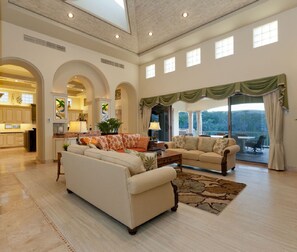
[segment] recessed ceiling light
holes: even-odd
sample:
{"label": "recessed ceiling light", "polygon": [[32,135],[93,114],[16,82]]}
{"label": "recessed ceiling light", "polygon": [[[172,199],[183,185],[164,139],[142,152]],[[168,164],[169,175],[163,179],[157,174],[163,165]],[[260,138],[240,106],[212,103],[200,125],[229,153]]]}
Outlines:
{"label": "recessed ceiling light", "polygon": [[149,32],[148,35],[151,36],[154,34],[151,32]]}
{"label": "recessed ceiling light", "polygon": [[115,36],[116,39],[119,39],[120,37],[117,33]]}
{"label": "recessed ceiling light", "polygon": [[182,13],[182,16],[185,17],[183,18],[188,17],[188,13],[187,12],[183,12],[185,13]]}
{"label": "recessed ceiling light", "polygon": [[69,18],[73,18],[74,16],[74,14],[70,12],[67,14]]}

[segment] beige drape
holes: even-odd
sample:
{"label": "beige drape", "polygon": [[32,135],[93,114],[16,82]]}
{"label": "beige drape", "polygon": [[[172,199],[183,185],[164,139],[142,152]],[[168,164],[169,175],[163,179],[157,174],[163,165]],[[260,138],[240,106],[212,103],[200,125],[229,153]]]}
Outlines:
{"label": "beige drape", "polygon": [[151,108],[144,106],[142,112],[142,133],[140,134],[147,136],[148,134],[148,132],[150,121],[152,108]]}
{"label": "beige drape", "polygon": [[279,98],[279,92],[272,92],[263,96],[267,124],[270,140],[269,158],[268,167],[269,169],[278,170],[285,170],[285,159],[284,155],[283,136],[283,110],[280,103]]}

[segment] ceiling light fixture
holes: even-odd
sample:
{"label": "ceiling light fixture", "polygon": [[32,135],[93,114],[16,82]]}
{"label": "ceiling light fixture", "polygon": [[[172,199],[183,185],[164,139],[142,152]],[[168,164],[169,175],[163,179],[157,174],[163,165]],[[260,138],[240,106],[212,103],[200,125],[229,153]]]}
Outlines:
{"label": "ceiling light fixture", "polygon": [[188,17],[188,13],[187,12],[183,12],[185,13],[182,13],[182,15],[184,18]]}
{"label": "ceiling light fixture", "polygon": [[120,37],[117,33],[115,36],[116,39],[119,39]]}
{"label": "ceiling light fixture", "polygon": [[74,18],[74,14],[70,12],[67,14],[69,18]]}
{"label": "ceiling light fixture", "polygon": [[151,36],[154,34],[151,32],[149,32],[148,35]]}

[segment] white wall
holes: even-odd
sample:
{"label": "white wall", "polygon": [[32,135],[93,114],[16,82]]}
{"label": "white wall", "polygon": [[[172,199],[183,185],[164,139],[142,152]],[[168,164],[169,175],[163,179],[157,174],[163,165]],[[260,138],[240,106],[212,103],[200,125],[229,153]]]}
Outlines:
{"label": "white wall", "polygon": [[[234,31],[225,35],[192,47],[177,52],[165,58],[162,58],[144,65],[140,66],[140,97],[147,97],[212,86],[230,83],[243,80],[250,80],[285,73],[287,77],[288,86],[289,112],[285,114],[284,127],[284,140],[286,155],[286,162],[287,168],[292,168],[297,169],[297,157],[296,153],[297,145],[297,120],[297,99],[294,97],[297,92],[297,73],[296,69],[297,49],[297,30],[294,26],[297,22],[297,8],[290,10]],[[275,20],[278,20],[279,30],[279,42],[262,47],[254,49],[252,45],[252,36],[253,28]],[[215,60],[214,51],[214,42],[221,39],[233,35],[234,37],[235,55]],[[202,64],[190,68],[186,68],[186,52],[198,47],[201,47],[202,60]],[[176,56],[176,71],[172,73],[163,74],[163,60],[172,56]],[[153,63],[156,64],[156,77],[146,80],[145,77],[145,67]]]}
{"label": "white wall", "polygon": [[[80,61],[88,63],[102,74],[107,83],[109,91],[108,97],[112,100],[111,104],[114,109],[114,92],[117,85],[123,82],[129,82],[138,92],[138,66],[121,60],[117,59],[62,41],[56,39],[6,22],[1,21],[2,31],[1,37],[2,47],[1,58],[16,58],[30,62],[33,65],[39,70],[43,78],[44,86],[42,97],[45,108],[42,112],[44,116],[45,131],[44,142],[48,143],[43,146],[45,154],[42,161],[49,161],[52,157],[52,149],[53,119],[54,115],[53,110],[53,92],[63,94],[67,94],[66,83],[59,83],[61,88],[53,87],[55,72],[65,63],[73,61]],[[66,47],[66,52],[61,52],[57,50],[24,41],[24,34],[25,34],[58,44]],[[103,58],[123,64],[126,67],[123,69],[101,63],[100,58]],[[103,97],[107,95],[100,93],[101,89],[94,84],[94,97]],[[138,122],[135,114],[135,124]],[[79,75],[79,69],[76,69],[78,73]]]}

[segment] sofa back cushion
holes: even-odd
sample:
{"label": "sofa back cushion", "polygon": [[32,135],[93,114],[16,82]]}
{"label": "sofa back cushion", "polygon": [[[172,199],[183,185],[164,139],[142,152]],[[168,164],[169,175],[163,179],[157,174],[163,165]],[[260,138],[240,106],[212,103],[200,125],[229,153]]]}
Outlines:
{"label": "sofa back cushion", "polygon": [[95,136],[97,137],[93,137],[96,141],[95,146],[96,144],[97,148],[101,149],[102,150],[109,150],[109,146],[106,136]]}
{"label": "sofa back cushion", "polygon": [[67,151],[70,152],[82,155],[84,155],[85,150],[90,148],[88,147],[90,146],[84,145],[72,144],[68,146]]}
{"label": "sofa back cushion", "polygon": [[136,174],[141,173],[146,171],[143,165],[141,158],[137,156],[128,154],[129,153],[121,153],[113,151],[105,151],[99,150],[101,160],[117,164],[124,166],[128,168],[130,172],[131,177],[132,176]]}
{"label": "sofa back cushion", "polygon": [[216,141],[216,138],[206,137],[200,137],[199,139],[198,146],[198,150],[205,152],[211,152],[213,151],[213,147]]}
{"label": "sofa back cushion", "polygon": [[139,140],[136,146],[136,148],[140,148],[144,150],[147,150],[148,145],[150,138],[145,136],[140,136]]}
{"label": "sofa back cushion", "polygon": [[174,136],[173,135],[172,140],[175,144],[175,148],[184,148],[185,142],[185,136],[183,135],[179,136]]}
{"label": "sofa back cushion", "polygon": [[125,148],[134,148],[136,147],[138,142],[140,138],[140,134],[123,134],[122,136],[123,144]]}
{"label": "sofa back cushion", "polygon": [[110,151],[111,150],[117,150],[124,149],[124,147],[122,139],[122,135],[108,135],[106,136],[108,143]]}
{"label": "sofa back cushion", "polygon": [[85,156],[93,157],[94,158],[101,159],[101,154],[102,150],[97,149],[93,148],[88,148],[90,149],[86,149],[84,153]]}
{"label": "sofa back cushion", "polygon": [[197,150],[198,146],[198,137],[189,136],[185,136],[185,140],[184,149],[189,150]]}
{"label": "sofa back cushion", "polygon": [[223,154],[223,150],[228,146],[228,142],[229,142],[228,138],[219,138],[217,139],[216,140],[216,141],[213,147],[213,152],[214,152],[221,155]]}

